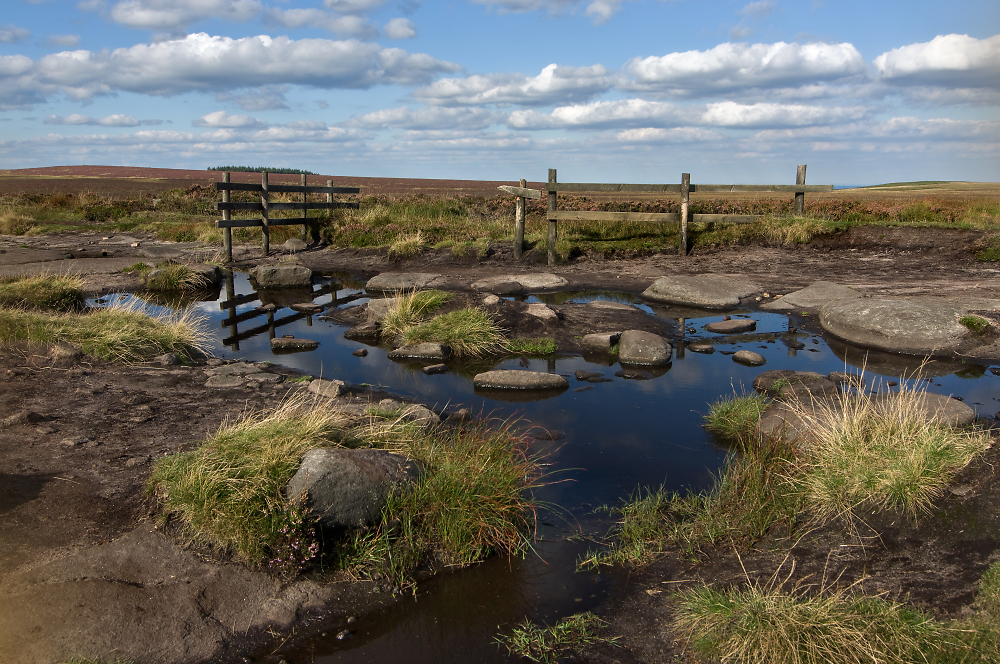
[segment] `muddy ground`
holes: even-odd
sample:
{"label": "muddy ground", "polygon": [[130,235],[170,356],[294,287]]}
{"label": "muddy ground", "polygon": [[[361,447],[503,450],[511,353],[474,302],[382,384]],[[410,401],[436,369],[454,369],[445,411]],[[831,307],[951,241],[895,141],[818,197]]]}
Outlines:
{"label": "muddy ground", "polygon": [[[157,522],[155,503],[143,490],[155,459],[191,447],[233,414],[271,403],[292,388],[290,383],[249,382],[240,388],[207,388],[204,367],[119,366],[44,348],[0,348],[0,500],[0,662],[54,662],[71,655],[127,657],[139,662],[237,661],[303,622],[319,620],[333,628],[394,598],[376,583],[358,583],[346,577],[315,575],[289,582],[188,546]],[[568,290],[608,289],[640,293],[659,275],[716,272],[744,275],[771,295],[791,292],[818,280],[836,281],[868,295],[965,294],[1000,297],[1000,270],[996,264],[975,262],[971,248],[980,235],[961,231],[861,228],[800,248],[743,247],[682,257],[663,255],[625,259],[585,257],[551,268],[529,260],[514,262],[508,245],[495,246],[486,260],[457,260],[448,252],[432,252],[405,263],[388,261],[382,252],[314,249],[273,258],[366,278],[382,271],[438,272],[446,277],[447,287],[461,290],[480,277],[546,270],[569,280]],[[1000,451],[996,448],[964,472],[935,515],[915,525],[899,519],[875,519],[867,539],[850,538],[836,528],[821,529],[795,545],[786,561],[787,541],[769,540],[742,560],[750,577],[768,577],[780,564],[796,563],[796,578],[841,578],[849,582],[867,575],[864,589],[908,600],[941,616],[960,615],[970,604],[979,575],[999,556]],[[671,590],[695,579],[735,584],[746,577],[730,550],[717,550],[699,564],[670,556],[638,572],[611,571],[616,589],[604,612],[611,633],[623,635],[623,649],[599,648],[584,654],[584,661],[663,662],[689,659],[668,627]],[[119,270],[141,259],[204,260],[216,251],[191,245],[164,245],[147,236],[109,237],[82,234],[32,238],[0,237],[0,274],[82,272],[92,294],[139,288],[137,279]],[[602,321],[571,317],[562,338],[568,345],[573,336]],[[531,319],[514,317],[508,321],[517,336],[534,336]],[[261,262],[257,249],[246,247],[236,254],[244,267]],[[994,349],[986,360],[998,365],[1000,352]],[[295,374],[274,365],[268,373]]]}

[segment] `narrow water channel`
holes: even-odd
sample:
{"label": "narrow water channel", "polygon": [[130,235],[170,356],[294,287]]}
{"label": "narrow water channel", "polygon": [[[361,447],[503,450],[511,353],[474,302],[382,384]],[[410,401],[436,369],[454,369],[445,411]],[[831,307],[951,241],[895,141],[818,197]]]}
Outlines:
{"label": "narrow water channel", "polygon": [[[288,309],[289,301],[276,301],[272,311],[264,312],[245,274],[237,273],[227,287],[207,301],[145,301],[171,309],[194,307],[217,332],[211,351],[218,357],[279,364],[321,377],[377,386],[437,409],[463,407],[563,433],[556,441],[537,440],[538,450],[547,452],[554,481],[539,490],[536,498],[557,508],[545,510],[533,551],[522,559],[494,558],[478,566],[419,583],[418,594],[372,615],[359,616],[350,639],[339,641],[333,636],[345,626],[339,623],[311,625],[307,637],[279,655],[288,662],[485,662],[506,660],[493,640],[499,631],[525,619],[547,622],[584,610],[599,610],[608,590],[607,575],[575,571],[577,559],[604,535],[609,524],[607,515],[596,508],[615,505],[644,486],[681,491],[706,489],[728,453],[700,424],[709,404],[723,396],[750,390],[755,375],[774,368],[820,372],[865,370],[867,381],[892,381],[919,368],[919,359],[868,353],[823,338],[816,320],[742,309],[726,313],[756,319],[756,333],[724,339],[703,330],[706,324],[720,320],[723,313],[647,305],[628,293],[568,292],[534,295],[527,300],[558,304],[603,299],[630,303],[674,324],[686,341],[711,340],[718,352],[706,355],[678,349],[668,370],[651,372],[645,381],[614,376],[621,367],[595,364],[572,354],[540,359],[507,358],[482,368],[530,369],[567,375],[572,388],[549,398],[525,402],[500,400],[497,394],[478,394],[467,371],[425,376],[418,363],[389,361],[386,349],[369,345],[367,358],[351,355],[363,345],[343,338],[345,327]],[[937,361],[924,368],[923,379],[930,391],[959,397],[985,418],[1000,410],[1000,367]],[[342,275],[331,275],[303,296],[330,308],[366,303],[362,285]],[[286,334],[320,341],[318,350],[275,356],[268,338]],[[728,352],[750,349],[766,357],[767,366],[754,368],[735,363]],[[594,384],[574,380],[576,370],[602,373],[611,381]]]}

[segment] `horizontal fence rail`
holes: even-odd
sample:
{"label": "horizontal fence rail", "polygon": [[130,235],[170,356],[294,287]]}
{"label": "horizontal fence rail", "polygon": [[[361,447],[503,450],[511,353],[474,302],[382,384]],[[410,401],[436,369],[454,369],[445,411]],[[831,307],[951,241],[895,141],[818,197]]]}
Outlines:
{"label": "horizontal fence rail", "polygon": [[[225,172],[222,183],[216,183],[216,190],[222,192],[223,201],[217,204],[217,210],[223,212],[223,220],[216,220],[216,227],[223,229],[223,244],[228,262],[232,262],[232,228],[260,227],[262,231],[262,249],[265,257],[269,255],[270,226],[302,225],[301,239],[306,240],[310,226],[313,241],[318,241],[318,229],[315,222],[309,222],[308,210],[359,209],[359,203],[333,201],[333,194],[360,194],[360,187],[332,187],[332,180],[328,180],[326,186],[307,185],[307,175],[301,174],[301,185],[269,185],[267,172],[263,172],[260,185],[245,183],[231,183],[230,172]],[[230,202],[230,194],[234,190],[260,193],[260,202]],[[302,196],[300,202],[270,202],[270,193],[298,193]],[[270,218],[270,211],[300,210],[302,215],[298,218]],[[253,219],[231,219],[232,211],[262,212],[262,217]],[[307,202],[306,194],[326,194],[327,202]]]}
{"label": "horizontal fence rail", "polygon": [[[686,256],[688,223],[749,223],[759,219],[759,215],[709,214],[690,214],[690,193],[790,193],[794,195],[793,215],[798,216],[804,215],[804,193],[832,192],[834,185],[805,185],[806,165],[798,165],[795,185],[690,184],[690,174],[682,173],[681,184],[572,183],[558,183],[556,169],[549,169],[548,180],[544,190],[526,189],[526,180],[520,179],[520,186],[499,186],[500,190],[518,197],[515,224],[514,257],[520,258],[523,250],[524,208],[526,198],[540,199],[547,196],[548,206],[546,217],[548,221],[548,265],[554,265],[558,221],[595,221],[599,220],[645,222],[680,223],[679,253]],[[647,193],[680,194],[682,210],[678,213],[654,213],[558,210],[557,196],[561,193]]]}

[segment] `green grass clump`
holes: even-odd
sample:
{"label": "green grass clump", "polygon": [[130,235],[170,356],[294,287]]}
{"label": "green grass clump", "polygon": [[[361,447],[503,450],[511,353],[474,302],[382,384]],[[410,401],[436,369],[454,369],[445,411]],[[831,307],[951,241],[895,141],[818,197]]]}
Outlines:
{"label": "green grass clump", "polygon": [[66,311],[82,308],[84,302],[82,277],[66,275],[49,275],[47,276],[7,278],[0,279],[0,307],[22,307]]}
{"label": "green grass clump", "polygon": [[966,315],[959,318],[959,323],[963,325],[980,336],[990,329],[990,324],[988,320],[980,316],[972,315]]}
{"label": "green grass clump", "polygon": [[770,398],[755,392],[750,394],[738,395],[718,400],[710,405],[708,414],[704,418],[704,427],[709,430],[728,440],[736,442],[744,449],[757,437],[757,428],[762,412],[770,402]]}
{"label": "green grass clump", "polygon": [[413,258],[423,252],[427,248],[427,243],[422,232],[418,230],[418,232],[402,235],[392,242],[389,248],[388,254],[390,258],[405,259]]}
{"label": "green grass clump", "polygon": [[780,584],[751,583],[744,587],[725,590],[702,586],[678,593],[675,627],[684,633],[695,651],[724,663],[781,664],[825,664],[831,662],[850,664],[869,664],[873,662],[907,662],[924,661],[922,654],[932,644],[940,643],[945,629],[929,617],[902,604],[845,590],[811,593],[800,587],[785,591]]}
{"label": "green grass clump", "polygon": [[604,637],[597,633],[608,624],[592,613],[585,612],[561,619],[553,626],[539,626],[527,619],[513,628],[509,634],[497,636],[496,641],[515,657],[526,658],[534,662],[549,664],[556,662],[559,658],[581,650],[586,647],[600,643],[617,644],[619,637]]}
{"label": "green grass clump", "polygon": [[173,263],[142,273],[144,282],[147,289],[157,291],[191,291],[201,289],[209,285],[209,279],[205,276],[196,272],[188,266],[183,264]]}
{"label": "green grass clump", "polygon": [[507,352],[517,355],[534,355],[539,356],[553,354],[557,349],[557,345],[554,339],[546,338],[527,339],[519,338],[517,339],[509,339],[507,342]]}
{"label": "green grass clump", "polygon": [[428,315],[441,307],[454,297],[453,293],[437,290],[416,291],[415,290],[407,293],[397,293],[395,297],[395,303],[381,320],[381,332],[383,336],[392,337],[402,333],[407,329],[425,320]]}
{"label": "green grass clump", "polygon": [[78,313],[50,314],[21,309],[0,309],[0,342],[21,341],[45,344],[64,342],[80,345],[82,352],[107,360],[122,362],[144,361],[158,355],[171,352],[188,359],[205,352],[209,345],[209,335],[200,320],[187,313],[180,316],[150,316],[137,304],[115,304],[106,308],[93,309]]}
{"label": "green grass clump", "polygon": [[194,451],[171,455],[158,462],[149,481],[149,488],[160,496],[165,511],[180,516],[187,532],[193,539],[235,552],[245,562],[258,565],[266,559],[294,515],[282,492],[308,450],[337,444],[344,416],[323,408],[311,408],[304,399],[291,399],[268,414],[252,412],[231,423],[227,422]]}
{"label": "green grass clump", "polygon": [[434,342],[450,346],[454,354],[459,357],[482,357],[486,355],[502,353],[507,349],[507,342],[502,330],[485,311],[477,308],[466,308],[437,316],[425,322],[405,329],[402,333],[402,339],[406,345],[424,342]]}
{"label": "green grass clump", "polygon": [[791,405],[810,431],[810,440],[804,451],[804,468],[794,479],[811,511],[821,520],[852,514],[857,507],[900,510],[915,517],[930,510],[932,501],[943,493],[954,474],[990,445],[990,435],[980,430],[962,430],[945,425],[924,414],[925,390],[904,387],[897,391],[874,395],[866,393],[844,393],[835,401],[821,401],[815,408],[801,403]]}

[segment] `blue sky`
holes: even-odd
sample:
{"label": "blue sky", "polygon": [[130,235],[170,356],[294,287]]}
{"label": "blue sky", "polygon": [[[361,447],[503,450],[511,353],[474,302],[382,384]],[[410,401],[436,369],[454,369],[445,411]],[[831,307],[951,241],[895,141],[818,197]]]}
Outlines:
{"label": "blue sky", "polygon": [[677,182],[682,171],[692,172],[692,182],[792,183],[796,164],[807,163],[812,184],[858,184],[921,179],[1000,180],[1000,4],[993,0],[863,2],[849,0],[454,0],[5,0],[0,19],[0,169],[83,163],[200,169],[225,164],[287,166],[340,175],[509,180],[544,180],[547,168],[558,168],[562,181]]}

